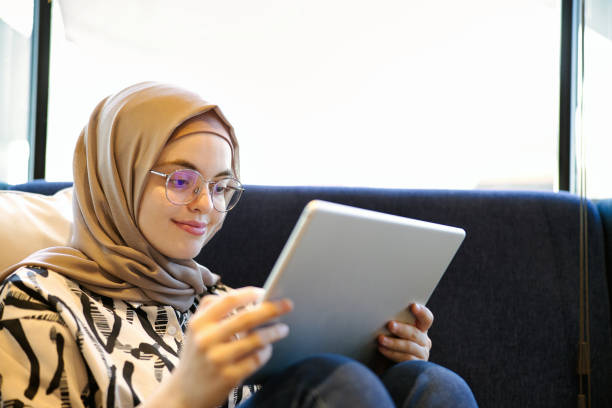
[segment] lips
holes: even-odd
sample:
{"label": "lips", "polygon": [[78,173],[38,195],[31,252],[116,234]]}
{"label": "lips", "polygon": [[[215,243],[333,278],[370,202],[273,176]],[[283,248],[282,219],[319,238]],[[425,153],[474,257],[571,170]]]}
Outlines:
{"label": "lips", "polygon": [[176,220],[172,220],[179,228],[193,235],[200,236],[206,232],[207,224],[189,220],[181,221]]}

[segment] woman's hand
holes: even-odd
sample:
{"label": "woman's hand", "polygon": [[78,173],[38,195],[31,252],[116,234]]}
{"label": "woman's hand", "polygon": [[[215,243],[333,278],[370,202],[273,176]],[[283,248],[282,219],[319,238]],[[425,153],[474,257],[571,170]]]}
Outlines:
{"label": "woman's hand", "polygon": [[[171,406],[168,397],[179,406],[192,407],[213,407],[223,404],[231,390],[268,361],[272,352],[271,344],[285,337],[288,333],[288,326],[278,323],[270,324],[272,320],[290,311],[293,307],[291,301],[264,302],[253,306],[263,295],[263,289],[249,287],[235,290],[223,296],[205,296],[197,311],[190,320],[180,361],[169,380],[165,392],[160,392],[158,400],[165,399],[164,407]],[[264,324],[269,324],[263,327],[258,327]]]}
{"label": "woman's hand", "polygon": [[427,333],[433,322],[434,317],[432,313],[427,307],[417,304],[411,304],[409,309],[415,317],[415,321],[414,325],[402,322],[395,321],[391,321],[386,325],[392,336],[378,335],[378,348],[381,353],[389,359],[395,362],[401,362],[411,360],[428,360],[432,343]]}

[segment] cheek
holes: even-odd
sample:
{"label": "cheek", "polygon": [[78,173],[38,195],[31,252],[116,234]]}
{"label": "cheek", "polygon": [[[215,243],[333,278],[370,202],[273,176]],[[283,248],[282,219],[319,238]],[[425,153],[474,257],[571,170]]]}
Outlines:
{"label": "cheek", "polygon": [[161,220],[169,212],[164,188],[151,187],[146,189],[140,204],[137,220],[138,227],[149,241],[151,241],[151,232],[155,232],[156,228],[164,228],[161,224]]}

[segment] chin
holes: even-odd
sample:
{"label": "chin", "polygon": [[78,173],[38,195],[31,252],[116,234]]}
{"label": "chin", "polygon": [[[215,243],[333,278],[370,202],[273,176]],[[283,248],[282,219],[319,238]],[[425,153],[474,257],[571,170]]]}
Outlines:
{"label": "chin", "polygon": [[192,259],[196,257],[200,252],[203,246],[199,246],[196,248],[191,249],[191,248],[180,251],[179,255],[178,259]]}
{"label": "chin", "polygon": [[[163,254],[168,258],[180,260],[187,260],[195,258],[200,253],[202,249],[209,241],[213,235],[200,237],[199,239],[191,239],[183,240],[178,238],[174,241],[174,245],[168,247],[160,251]],[[166,240],[165,244],[169,242]]]}
{"label": "chin", "polygon": [[199,244],[195,245],[191,243],[178,248],[175,245],[173,248],[169,248],[165,251],[159,251],[167,257],[172,259],[183,260],[187,260],[195,258],[200,252],[204,244]]}

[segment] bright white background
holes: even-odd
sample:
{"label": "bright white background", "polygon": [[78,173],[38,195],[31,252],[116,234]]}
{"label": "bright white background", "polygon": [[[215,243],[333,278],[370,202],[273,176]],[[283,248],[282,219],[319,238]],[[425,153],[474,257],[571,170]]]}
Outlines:
{"label": "bright white background", "polygon": [[62,0],[53,12],[47,175],[48,180],[70,180],[72,147],[95,104],[103,97],[133,83],[145,80],[166,81],[189,87],[220,106],[235,127],[241,145],[243,182],[250,184],[354,185],[388,187],[459,188],[489,187],[553,189],[557,160],[560,0],[380,1],[376,3],[344,0],[303,2],[280,0],[216,2],[204,1],[92,1]]}
{"label": "bright white background", "polygon": [[[612,1],[595,1],[587,0],[586,5],[587,29],[585,33],[583,120],[582,134],[584,138],[585,154],[585,162],[587,170],[587,177],[586,192],[589,197],[596,198],[612,198],[612,110],[610,106],[610,98],[612,94]],[[589,25],[595,28],[591,29]]]}
{"label": "bright white background", "polygon": [[29,145],[27,139],[29,111],[31,35],[33,22],[33,0],[0,0],[0,181],[14,184],[26,181],[28,176]]}

